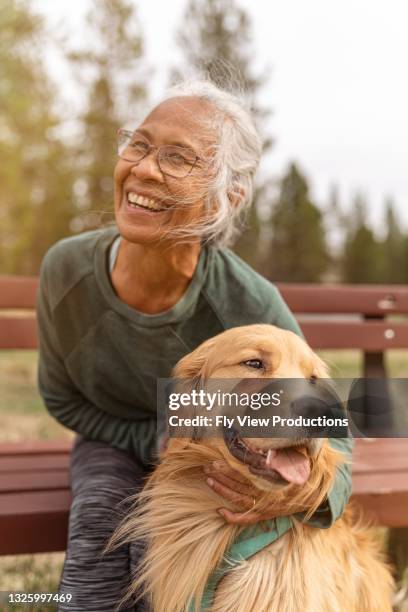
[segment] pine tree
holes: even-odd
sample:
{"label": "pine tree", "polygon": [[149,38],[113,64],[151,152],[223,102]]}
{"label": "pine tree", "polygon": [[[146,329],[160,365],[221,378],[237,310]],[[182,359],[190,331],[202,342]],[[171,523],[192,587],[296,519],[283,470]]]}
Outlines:
{"label": "pine tree", "polygon": [[[189,0],[182,24],[177,35],[177,42],[184,56],[186,67],[185,71],[178,69],[173,71],[173,79],[196,69],[222,88],[245,93],[252,107],[260,132],[263,136],[264,152],[272,146],[272,139],[267,133],[266,122],[271,112],[260,105],[258,97],[266,78],[266,74],[256,74],[252,65],[253,58],[251,22],[247,12],[232,0]],[[258,207],[265,201],[269,182],[258,180],[252,206],[247,219],[247,228],[233,249],[256,268],[259,261],[259,247],[260,225],[258,215]]]}
{"label": "pine tree", "polygon": [[147,98],[144,83],[144,75],[141,70],[143,43],[141,30],[133,4],[127,0],[95,0],[87,17],[88,26],[93,35],[88,38],[94,42],[90,48],[69,53],[68,57],[76,70],[79,79],[82,83],[90,72],[92,76],[88,85],[86,108],[81,117],[82,129],[82,137],[78,152],[78,174],[86,188],[81,207],[89,213],[81,216],[83,228],[87,229],[113,219],[113,170],[117,159],[116,148],[116,135],[118,127],[131,120],[134,127],[141,115],[141,107]]}
{"label": "pine tree", "polygon": [[280,193],[272,214],[270,222],[271,238],[267,256],[263,269],[266,276],[274,281],[309,282],[319,282],[327,267],[329,259],[326,243],[322,215],[320,211],[310,198],[306,179],[297,168],[295,164],[291,164],[286,174],[281,182]]}
{"label": "pine tree", "polygon": [[347,234],[344,247],[342,260],[343,266],[343,281],[351,283],[373,283],[381,281],[381,274],[382,266],[380,245],[375,236],[374,232],[369,226],[366,220],[367,216],[367,208],[366,203],[362,195],[358,194],[355,198],[353,205],[353,211],[349,218]]}
{"label": "pine tree", "polygon": [[0,154],[2,161],[0,168],[0,219],[3,238],[0,248],[0,255],[3,272],[29,274],[37,272],[44,253],[51,244],[69,232],[70,222],[75,212],[72,197],[71,149],[58,137],[59,118],[54,111],[55,89],[46,72],[41,57],[41,48],[47,35],[42,20],[30,10],[27,1],[5,0],[0,11],[0,86],[2,93],[0,97],[1,130],[0,139]]}
{"label": "pine tree", "polygon": [[382,282],[387,283],[404,283],[406,276],[404,257],[405,244],[404,243],[404,237],[399,220],[396,213],[393,201],[389,197],[385,204],[386,209],[385,214],[385,219],[386,235],[384,240],[381,245],[382,257]]}

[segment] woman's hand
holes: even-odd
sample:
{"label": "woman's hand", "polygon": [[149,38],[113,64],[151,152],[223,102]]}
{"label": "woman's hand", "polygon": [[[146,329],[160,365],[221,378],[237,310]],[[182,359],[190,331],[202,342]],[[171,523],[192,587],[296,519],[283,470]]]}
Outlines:
{"label": "woman's hand", "polygon": [[207,485],[223,498],[233,503],[242,508],[240,512],[234,512],[226,508],[222,507],[218,509],[219,514],[230,524],[245,525],[251,525],[261,521],[270,520],[276,517],[305,511],[312,505],[311,500],[307,507],[303,506],[296,509],[285,504],[280,508],[275,505],[270,511],[265,511],[261,512],[256,510],[256,499],[257,489],[252,485],[248,479],[239,472],[230,467],[226,461],[213,461],[210,466],[203,468],[207,478]]}
{"label": "woman's hand", "polygon": [[235,512],[223,507],[217,510],[219,513],[228,523],[240,525],[249,525],[254,524],[260,521],[273,519],[276,515],[276,507],[274,513],[270,512],[263,513],[253,510],[256,504],[256,500],[254,496],[256,490],[247,478],[246,478],[239,472],[233,469],[224,461],[216,461],[204,469],[207,479],[207,483],[211,489],[224,498],[242,508],[241,512]]}

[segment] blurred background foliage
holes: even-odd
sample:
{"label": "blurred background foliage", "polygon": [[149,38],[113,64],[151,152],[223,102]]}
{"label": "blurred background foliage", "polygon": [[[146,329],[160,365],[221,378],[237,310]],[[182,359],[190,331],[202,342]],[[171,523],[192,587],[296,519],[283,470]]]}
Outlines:
{"label": "blurred background foliage", "polygon": [[[37,274],[44,252],[61,237],[98,227],[113,221],[113,188],[112,175],[115,162],[115,139],[117,127],[126,123],[131,108],[134,119],[139,119],[149,96],[150,67],[144,53],[143,32],[134,3],[129,0],[94,0],[87,18],[88,36],[80,48],[73,48],[69,40],[62,42],[66,61],[74,77],[81,102],[81,111],[71,110],[70,121],[75,123],[75,130],[67,130],[67,109],[63,109],[59,90],[48,72],[42,50],[50,34],[41,18],[33,12],[28,0],[2,0],[0,10],[0,224],[1,233],[0,258],[2,273]],[[246,230],[234,248],[247,261],[271,281],[408,283],[408,236],[401,224],[391,197],[384,202],[383,232],[380,236],[369,224],[367,212],[369,204],[359,192],[351,203],[340,203],[335,185],[325,202],[315,202],[309,188],[309,180],[294,159],[281,178],[273,172],[273,134],[269,133],[271,111],[260,103],[260,94],[269,72],[254,70],[253,33],[249,15],[232,0],[189,0],[180,26],[175,36],[185,64],[170,69],[169,81],[196,68],[206,71],[217,84],[228,84],[246,93],[252,105],[263,140],[269,168],[264,165],[257,181],[254,200],[246,222]]]}

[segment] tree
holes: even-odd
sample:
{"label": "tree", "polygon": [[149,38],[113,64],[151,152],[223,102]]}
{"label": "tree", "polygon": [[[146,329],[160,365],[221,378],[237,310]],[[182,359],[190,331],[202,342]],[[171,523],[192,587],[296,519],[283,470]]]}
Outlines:
{"label": "tree", "polygon": [[81,207],[86,214],[81,217],[83,228],[95,227],[105,220],[112,220],[113,183],[112,174],[117,157],[116,152],[116,132],[120,126],[130,120],[135,124],[140,117],[141,105],[146,101],[146,95],[141,68],[143,45],[141,30],[133,4],[127,0],[95,0],[87,17],[88,26],[93,35],[88,38],[94,42],[90,48],[69,53],[68,57],[76,68],[80,80],[87,83],[88,92],[85,110],[80,118],[82,135],[77,157],[77,171],[83,193]]}
{"label": "tree", "polygon": [[343,278],[344,282],[355,283],[371,283],[380,282],[381,278],[381,271],[382,267],[380,246],[372,230],[368,225],[366,221],[366,204],[362,195],[358,194],[355,198],[352,213],[349,218],[349,224],[345,241],[342,260],[343,264]]}
{"label": "tree", "polygon": [[406,282],[405,257],[405,252],[404,235],[401,229],[400,223],[397,217],[392,199],[386,199],[385,219],[386,235],[384,240],[381,245],[382,257],[382,282],[387,283],[402,283]]}
{"label": "tree", "polygon": [[319,282],[327,267],[329,259],[325,238],[322,215],[320,211],[310,198],[306,179],[293,162],[282,180],[278,199],[273,209],[270,225],[271,238],[267,256],[263,269],[266,276],[274,281],[309,282]]}
{"label": "tree", "polygon": [[[252,66],[253,57],[251,23],[248,14],[232,0],[189,0],[185,13],[183,23],[177,34],[177,42],[184,56],[188,74],[193,69],[203,72],[211,80],[222,88],[245,93],[251,105],[259,128],[264,140],[264,152],[271,147],[272,140],[266,129],[266,121],[271,112],[259,104],[258,95],[266,80],[266,74],[256,74]],[[258,244],[259,240],[259,231],[258,206],[265,200],[269,182],[258,180],[252,206],[247,219],[247,228],[242,237],[237,242],[234,249],[245,259],[256,267],[259,256]],[[180,77],[183,70],[173,70],[173,77]]]}
{"label": "tree", "polygon": [[0,87],[2,94],[0,98],[0,153],[2,160],[0,168],[0,223],[4,238],[0,247],[0,254],[3,272],[14,273],[37,273],[44,253],[51,244],[69,232],[69,225],[74,213],[72,194],[71,150],[58,135],[59,119],[54,109],[55,89],[46,72],[41,57],[41,50],[46,34],[43,23],[40,18],[32,13],[25,1],[5,0],[0,11]]}

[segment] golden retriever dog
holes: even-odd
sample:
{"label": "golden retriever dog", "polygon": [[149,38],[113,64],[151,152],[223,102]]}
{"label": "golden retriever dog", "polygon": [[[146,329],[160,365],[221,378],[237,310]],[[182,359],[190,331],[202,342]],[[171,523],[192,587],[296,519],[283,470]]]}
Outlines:
{"label": "golden retriever dog", "polygon": [[[215,493],[206,483],[203,469],[215,460],[223,460],[246,477],[251,486],[256,510],[276,509],[278,515],[292,515],[302,507],[309,518],[325,499],[333,483],[336,467],[346,458],[330,447],[326,439],[245,438],[228,442],[222,436],[197,439],[171,438],[158,466],[139,495],[138,504],[115,536],[116,541],[147,539],[146,553],[131,590],[146,595],[154,612],[182,612],[205,609],[214,612],[384,612],[392,611],[393,580],[373,534],[355,518],[352,508],[348,506],[340,519],[327,529],[313,527],[292,516],[292,527],[279,538],[225,573],[217,583],[211,605],[203,608],[202,602],[209,578],[224,560],[229,548],[245,527],[226,522],[217,511],[220,507],[240,510]],[[203,381],[211,379],[302,378],[315,385],[328,376],[326,366],[304,341],[293,333],[268,325],[252,325],[228,330],[206,341],[177,364],[173,375],[178,379],[193,379]]]}

